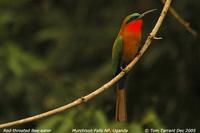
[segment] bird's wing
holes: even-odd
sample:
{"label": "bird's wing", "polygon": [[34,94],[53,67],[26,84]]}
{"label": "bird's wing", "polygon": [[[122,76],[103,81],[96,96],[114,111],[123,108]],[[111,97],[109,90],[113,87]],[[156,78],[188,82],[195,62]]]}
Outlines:
{"label": "bird's wing", "polygon": [[123,46],[123,40],[121,36],[119,34],[115,41],[113,46],[112,53],[112,66],[114,74],[116,75],[119,71],[121,63],[122,52]]}

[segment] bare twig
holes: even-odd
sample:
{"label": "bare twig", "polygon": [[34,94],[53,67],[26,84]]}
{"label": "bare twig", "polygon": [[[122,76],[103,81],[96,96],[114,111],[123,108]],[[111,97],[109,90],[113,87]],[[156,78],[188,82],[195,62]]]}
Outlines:
{"label": "bare twig", "polygon": [[[170,7],[169,10],[172,15],[185,29],[194,36],[196,37],[198,34],[195,30],[190,27],[190,23],[186,21],[177,13],[173,7]],[[164,3],[165,3],[165,0],[160,0]]]}
{"label": "bare twig", "polygon": [[158,40],[164,39],[162,37],[158,37],[154,36],[153,39]]}
{"label": "bare twig", "polygon": [[[28,122],[35,121],[42,118],[59,113],[64,111],[68,109],[83,103],[93,98],[97,95],[101,93],[109,88],[119,81],[125,74],[125,72],[121,71],[118,75],[102,86],[93,92],[74,101],[68,104],[50,111],[40,114],[30,117],[3,124],[0,125],[0,128],[5,128],[9,127],[23,124]],[[165,17],[171,3],[171,0],[166,0],[166,2],[161,13],[159,18],[155,26],[150,34],[147,39],[145,43],[142,48],[137,55],[129,65],[125,68],[126,72],[129,72],[135,65],[147,49],[155,36]]]}

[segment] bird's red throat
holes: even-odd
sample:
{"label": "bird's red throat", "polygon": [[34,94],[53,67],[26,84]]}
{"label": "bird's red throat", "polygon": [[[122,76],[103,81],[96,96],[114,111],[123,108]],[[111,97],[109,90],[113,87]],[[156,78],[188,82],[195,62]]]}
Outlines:
{"label": "bird's red throat", "polygon": [[126,28],[127,30],[127,31],[136,33],[140,33],[141,32],[142,24],[143,21],[140,19],[136,20],[135,20],[129,23]]}

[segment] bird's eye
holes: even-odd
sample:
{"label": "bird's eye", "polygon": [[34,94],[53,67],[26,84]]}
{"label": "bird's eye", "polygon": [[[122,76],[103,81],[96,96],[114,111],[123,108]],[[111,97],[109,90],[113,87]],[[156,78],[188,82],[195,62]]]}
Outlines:
{"label": "bird's eye", "polygon": [[139,18],[137,17],[139,16],[136,16],[132,17],[132,20]]}
{"label": "bird's eye", "polygon": [[130,18],[126,21],[126,25],[127,24],[134,20],[138,18],[138,16],[134,16]]}

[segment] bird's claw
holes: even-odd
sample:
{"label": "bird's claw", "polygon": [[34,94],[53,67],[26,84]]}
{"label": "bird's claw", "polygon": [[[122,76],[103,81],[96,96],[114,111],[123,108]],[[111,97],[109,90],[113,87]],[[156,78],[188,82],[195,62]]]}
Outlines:
{"label": "bird's claw", "polygon": [[124,71],[125,75],[127,72],[128,71],[121,66],[120,68],[123,73]]}

